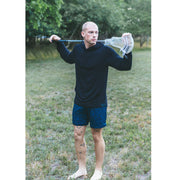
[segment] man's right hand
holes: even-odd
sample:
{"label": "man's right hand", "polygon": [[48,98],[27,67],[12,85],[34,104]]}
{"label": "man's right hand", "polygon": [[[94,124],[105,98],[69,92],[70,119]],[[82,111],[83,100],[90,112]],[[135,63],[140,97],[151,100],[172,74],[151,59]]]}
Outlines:
{"label": "man's right hand", "polygon": [[52,41],[59,41],[61,38],[59,36],[55,35],[51,35],[49,39],[49,40],[52,44]]}

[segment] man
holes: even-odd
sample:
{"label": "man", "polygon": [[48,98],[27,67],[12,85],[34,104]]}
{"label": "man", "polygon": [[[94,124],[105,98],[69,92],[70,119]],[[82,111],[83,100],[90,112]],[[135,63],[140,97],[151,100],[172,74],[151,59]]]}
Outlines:
{"label": "man", "polygon": [[[81,34],[84,40],[81,44],[76,45],[71,52],[67,49],[63,43],[59,42],[61,38],[56,35],[52,35],[49,40],[50,42],[55,41],[57,45],[57,49],[62,57],[66,62],[71,64],[75,63],[76,75],[76,84],[75,91],[76,93],[74,101],[73,114],[72,123],[73,121],[74,129],[75,147],[79,164],[79,168],[77,172],[68,177],[68,179],[74,178],[75,179],[82,176],[87,176],[86,163],[86,143],[84,138],[86,127],[90,122],[91,130],[94,142],[95,148],[96,164],[94,173],[90,180],[97,180],[101,179],[102,175],[102,167],[104,158],[105,148],[105,143],[102,134],[103,129],[106,125],[107,100],[106,93],[107,82],[108,72],[108,66],[114,67],[118,70],[130,70],[132,63],[132,54],[131,52],[122,58],[111,48],[101,43],[97,42],[98,36],[98,26],[93,22],[87,22],[83,24]],[[129,33],[124,33],[123,36],[129,36]]]}

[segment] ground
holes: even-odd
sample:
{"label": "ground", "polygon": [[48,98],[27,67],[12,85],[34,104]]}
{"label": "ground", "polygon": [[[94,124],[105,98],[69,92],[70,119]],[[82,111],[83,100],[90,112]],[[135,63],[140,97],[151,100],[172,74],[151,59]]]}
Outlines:
{"label": "ground", "polygon": [[[71,121],[71,116],[73,104],[75,80],[75,74],[74,65],[66,64],[61,58],[56,59],[42,60],[28,60],[26,63],[26,179],[47,180],[66,179],[68,175],[74,173],[77,169],[77,162],[75,152],[73,134],[73,127]],[[109,70],[107,93],[108,99],[108,108],[107,127],[104,128],[103,134],[106,145],[106,150],[104,164],[104,179],[115,179],[130,180],[134,179],[141,180],[150,179],[151,175],[151,50],[145,50],[143,51],[135,51],[133,54],[133,65],[131,71],[121,72],[111,68]],[[86,131],[87,153],[87,163],[88,177],[92,176],[94,169],[95,157],[94,150],[93,141],[89,125]]]}

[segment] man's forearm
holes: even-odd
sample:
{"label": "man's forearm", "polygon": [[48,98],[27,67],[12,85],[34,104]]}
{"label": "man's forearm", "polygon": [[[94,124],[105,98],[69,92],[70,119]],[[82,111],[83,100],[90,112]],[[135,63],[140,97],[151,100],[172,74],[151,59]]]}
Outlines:
{"label": "man's forearm", "polygon": [[72,53],[65,47],[64,43],[60,42],[57,41],[56,43],[58,52],[59,52],[63,60],[67,62],[68,63],[73,63],[74,62],[73,59],[70,54]]}

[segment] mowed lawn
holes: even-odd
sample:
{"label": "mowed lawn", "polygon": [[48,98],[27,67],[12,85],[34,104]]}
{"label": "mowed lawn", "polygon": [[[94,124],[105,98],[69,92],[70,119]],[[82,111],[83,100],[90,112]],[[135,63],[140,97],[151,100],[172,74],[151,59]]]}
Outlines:
{"label": "mowed lawn", "polygon": [[[26,62],[26,180],[48,180],[67,179],[68,175],[74,173],[78,168],[74,144],[72,120],[71,114],[73,105],[75,80],[75,72],[74,65],[67,64],[61,58],[56,59],[42,60],[30,60]],[[107,94],[108,98],[108,110],[107,125],[103,131],[104,138],[106,145],[106,150],[103,171],[104,169],[103,179],[138,180],[151,178],[151,50],[135,51],[133,54],[133,63],[131,71],[118,71],[109,67]],[[92,176],[94,169],[95,159],[93,139],[91,133],[89,125],[86,130],[87,156],[87,161],[88,179]]]}

